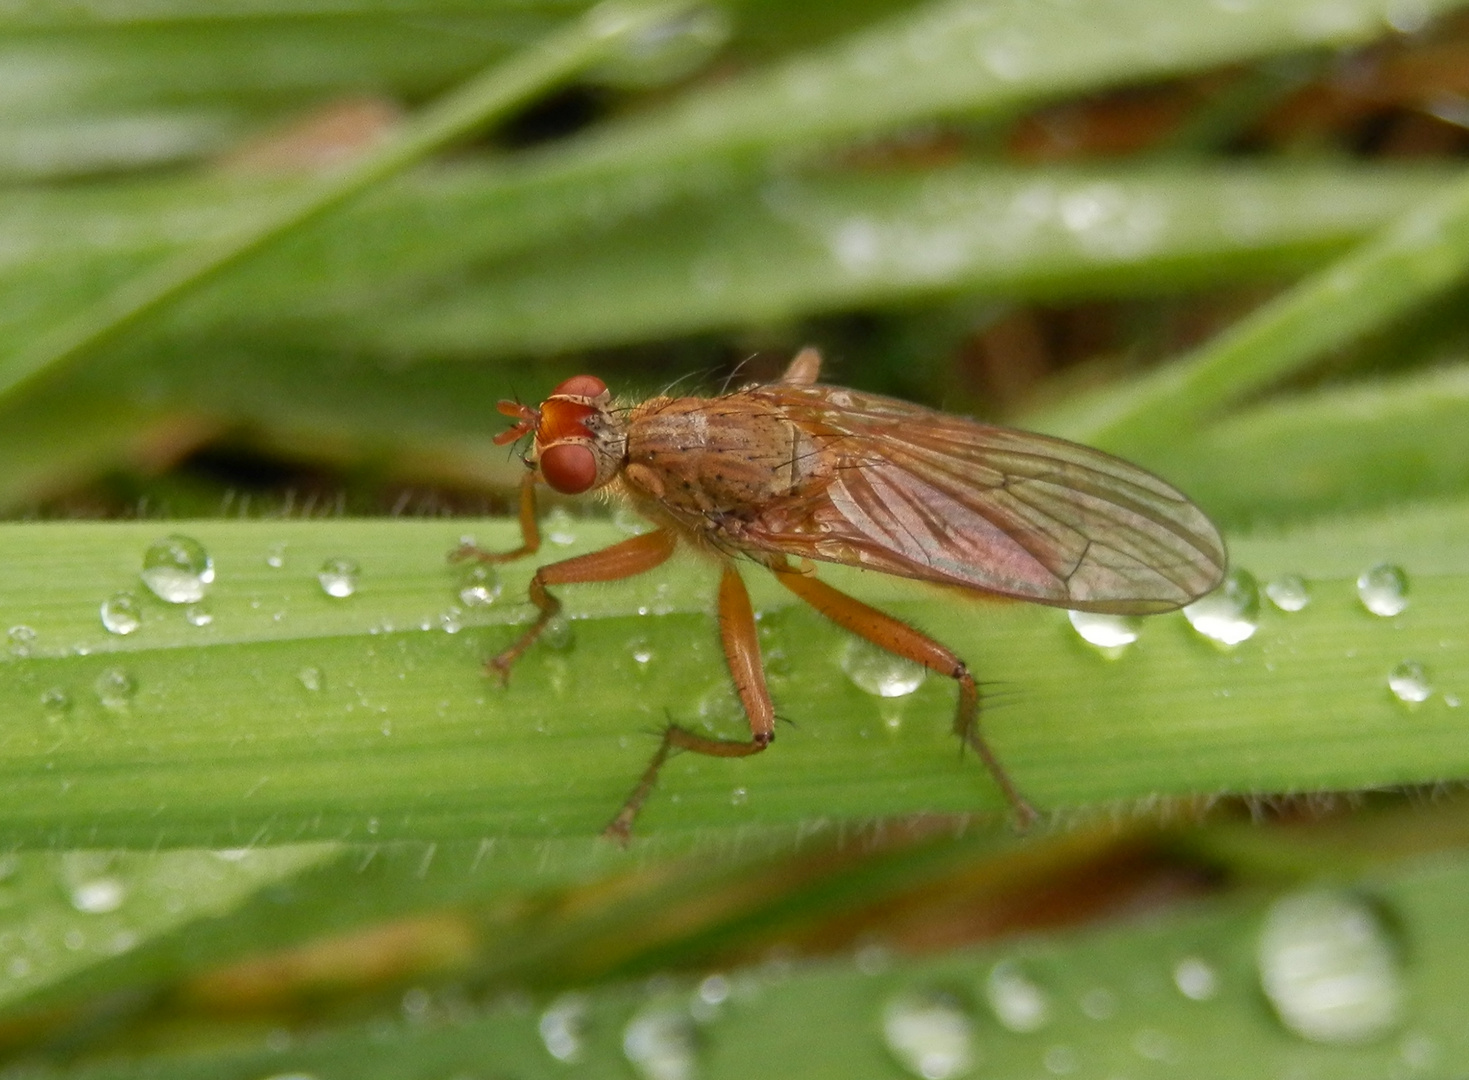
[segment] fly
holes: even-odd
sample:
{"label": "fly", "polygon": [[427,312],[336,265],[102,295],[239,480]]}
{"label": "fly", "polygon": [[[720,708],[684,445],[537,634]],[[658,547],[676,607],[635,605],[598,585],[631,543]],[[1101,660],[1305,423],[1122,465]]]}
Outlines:
{"label": "fly", "polygon": [[915,628],[822,582],[812,562],[832,562],[1074,610],[1146,615],[1181,608],[1219,585],[1227,561],[1220,535],[1202,512],[1177,490],[1137,466],[1078,444],[953,416],[902,401],[818,383],[821,355],[809,347],[795,357],[780,380],[713,397],[663,397],[617,406],[602,379],[582,374],[561,382],[538,408],[502,400],[497,408],[516,423],[494,439],[501,446],[532,435],[519,505],[522,546],[497,554],[466,544],[452,558],[498,563],[534,554],[540,547],[535,488],[538,481],[568,496],[604,488],[659,526],[599,551],[541,566],[528,587],[539,617],[514,643],[486,664],[503,681],[562,606],[550,587],[627,578],[653,569],[668,559],[682,540],[719,563],[718,620],[724,655],[751,729],[749,740],[711,738],[671,724],[637,784],[605,832],[624,843],[665,759],[675,749],[728,758],[763,752],[774,739],[775,716],[763,669],[751,603],[735,563],[743,557],[768,569],[778,582],[841,628],[957,682],[954,731],[981,759],[1023,826],[1037,816],[982,736],[976,680],[958,654]]}

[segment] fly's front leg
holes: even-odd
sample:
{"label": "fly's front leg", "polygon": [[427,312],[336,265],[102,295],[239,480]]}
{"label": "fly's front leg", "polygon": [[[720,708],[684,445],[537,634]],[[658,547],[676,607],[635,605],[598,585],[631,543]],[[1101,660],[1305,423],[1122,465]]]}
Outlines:
{"label": "fly's front leg", "polygon": [[535,473],[527,469],[520,488],[518,517],[522,538],[522,546],[507,552],[488,552],[471,543],[463,543],[449,555],[450,561],[455,562],[473,559],[483,563],[495,563],[508,562],[536,553],[539,549],[540,541],[535,490]]}
{"label": "fly's front leg", "polygon": [[726,564],[719,589],[718,612],[720,635],[726,659],[736,690],[749,721],[751,736],[749,741],[725,740],[699,735],[672,724],[665,729],[660,746],[634,789],[617,815],[604,831],[604,836],[626,844],[635,817],[655,786],[658,773],[673,748],[719,757],[743,757],[762,752],[774,739],[774,709],[767,686],[759,648],[755,619],[746,588],[734,565]]}
{"label": "fly's front leg", "polygon": [[826,617],[851,632],[886,650],[955,680],[958,684],[958,700],[954,723],[954,732],[976,752],[1012,807],[1021,828],[1029,827],[1038,814],[1020,792],[983,737],[979,725],[979,695],[975,680],[962,659],[950,649],[899,620],[840,592],[809,573],[803,573],[787,565],[771,567],[779,582]]}
{"label": "fly's front leg", "polygon": [[539,616],[514,644],[486,663],[487,668],[497,673],[502,683],[507,683],[511,667],[539,636],[561,607],[560,601],[547,591],[547,586],[619,580],[637,575],[657,567],[671,556],[675,548],[675,537],[666,529],[658,529],[648,533],[634,536],[604,549],[540,567],[529,584],[529,599],[539,610]]}

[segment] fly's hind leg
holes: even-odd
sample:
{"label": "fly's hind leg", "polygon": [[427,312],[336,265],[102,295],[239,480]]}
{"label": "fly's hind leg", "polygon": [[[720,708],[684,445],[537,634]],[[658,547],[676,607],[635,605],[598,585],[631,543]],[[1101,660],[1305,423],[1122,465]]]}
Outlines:
{"label": "fly's hind leg", "polygon": [[627,842],[636,816],[654,788],[659,771],[671,752],[677,749],[718,757],[746,757],[763,751],[774,739],[774,708],[768,690],[760,654],[755,621],[747,590],[734,565],[726,564],[720,583],[718,606],[720,635],[726,659],[737,693],[748,718],[751,736],[749,741],[724,740],[703,736],[671,724],[664,731],[661,743],[636,786],[603,834],[622,845]]}
{"label": "fly's hind leg", "polygon": [[826,617],[851,632],[886,650],[955,680],[958,685],[958,699],[953,730],[980,758],[1013,809],[1019,827],[1026,828],[1036,820],[1037,812],[1020,792],[982,735],[979,724],[979,694],[975,680],[962,659],[950,649],[899,620],[844,594],[823,582],[813,574],[800,572],[786,564],[771,566],[778,581]]}

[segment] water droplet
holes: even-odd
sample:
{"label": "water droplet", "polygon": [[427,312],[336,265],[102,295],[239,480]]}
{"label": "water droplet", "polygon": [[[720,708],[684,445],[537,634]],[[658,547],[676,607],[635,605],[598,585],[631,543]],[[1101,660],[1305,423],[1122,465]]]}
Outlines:
{"label": "water droplet", "polygon": [[706,1005],[716,1006],[721,1005],[729,999],[732,989],[730,981],[725,975],[715,973],[708,976],[701,981],[696,991],[698,999]]}
{"label": "water droplet", "polygon": [[625,505],[618,505],[614,510],[612,520],[615,527],[624,534],[631,535],[640,535],[651,531],[655,528],[654,524],[644,517]]}
{"label": "water droplet", "polygon": [[458,633],[463,627],[463,613],[460,609],[452,607],[439,615],[439,627],[448,634]]}
{"label": "water droplet", "polygon": [[630,654],[634,662],[638,665],[639,669],[646,669],[656,655],[655,651],[646,639],[638,639],[633,641],[629,647]]}
{"label": "water droplet", "polygon": [[1247,570],[1232,568],[1219,588],[1183,609],[1185,616],[1196,632],[1222,646],[1231,647],[1244,641],[1253,635],[1258,627],[1259,595],[1254,577]]}
{"label": "water droplet", "polygon": [[1257,945],[1257,963],[1263,990],[1286,1028],[1308,1041],[1323,1043],[1358,1043],[1379,1038],[1400,1024],[1404,1012],[1405,989],[1395,950],[1377,914],[1359,899],[1330,890],[1294,893],[1277,900],[1267,913]]}
{"label": "water droplet", "polygon": [[576,642],[571,620],[563,614],[558,613],[550,618],[540,636],[538,641],[548,648],[557,651],[569,651]]}
{"label": "water droplet", "polygon": [[1118,1006],[1117,994],[1104,987],[1096,987],[1084,993],[1080,1000],[1081,1011],[1092,1020],[1107,1020],[1117,1013]]}
{"label": "water droplet", "polygon": [[324,674],[320,668],[313,666],[308,666],[298,670],[297,679],[306,690],[313,692],[318,692],[324,688]]}
{"label": "water droplet", "polygon": [[1055,1045],[1047,1048],[1043,1056],[1043,1064],[1047,1071],[1054,1075],[1065,1075],[1075,1072],[1079,1063],[1075,1051],[1066,1045]]}
{"label": "water droplet", "polygon": [[78,883],[73,886],[70,895],[70,903],[77,911],[87,914],[106,914],[114,912],[121,908],[126,899],[127,891],[123,882],[114,877],[100,877]]}
{"label": "water droplet", "polygon": [[644,1080],[693,1080],[697,1072],[696,1034],[692,1021],[684,1012],[667,1005],[645,1008],[631,1018],[624,1029],[622,1046],[625,1057]]}
{"label": "water droplet", "polygon": [[94,683],[94,689],[100,703],[105,707],[111,709],[122,709],[128,706],[136,691],[136,684],[131,675],[122,667],[109,667],[100,673]]}
{"label": "water droplet", "polygon": [[568,546],[574,544],[577,538],[573,519],[565,506],[555,506],[546,514],[541,526],[548,542],[560,546]]}
{"label": "water droplet", "polygon": [[40,699],[43,707],[53,720],[70,711],[73,703],[70,695],[63,687],[55,686],[43,692]]}
{"label": "water droplet", "polygon": [[677,14],[635,34],[611,57],[597,64],[589,74],[593,80],[612,86],[637,89],[663,85],[685,78],[701,68],[725,45],[732,31],[730,16],[722,9],[714,5],[701,5]]}
{"label": "water droplet", "polygon": [[1302,610],[1309,605],[1311,599],[1307,583],[1299,574],[1286,574],[1271,580],[1265,587],[1265,594],[1276,607],[1283,612],[1292,613]]}
{"label": "water droplet", "polygon": [[502,585],[499,574],[493,566],[485,564],[472,564],[467,570],[463,579],[464,583],[458,594],[461,602],[467,607],[483,607],[491,605],[501,595]]}
{"label": "water droplet", "polygon": [[735,806],[744,806],[748,801],[748,790],[743,787],[735,787],[731,794],[731,804]]}
{"label": "water droplet", "polygon": [[1400,614],[1408,605],[1408,579],[1406,573],[1398,566],[1388,563],[1379,563],[1362,572],[1357,579],[1357,589],[1359,598],[1368,611],[1378,616],[1389,617]]}
{"label": "water droplet", "polygon": [[1387,681],[1390,690],[1397,699],[1409,705],[1417,705],[1426,701],[1433,695],[1433,687],[1422,664],[1409,660],[1399,664],[1389,673]]}
{"label": "water droplet", "polygon": [[882,1031],[885,1044],[899,1065],[924,1080],[945,1080],[967,1074],[974,1067],[975,1055],[973,1025],[969,1015],[952,996],[938,992],[907,991],[888,1001],[882,1012]]}
{"label": "water droplet", "polygon": [[1132,1047],[1139,1056],[1147,1060],[1165,1062],[1177,1062],[1181,1056],[1181,1049],[1177,1041],[1166,1033],[1154,1028],[1143,1028],[1135,1033],[1132,1040]]}
{"label": "water droplet", "polygon": [[850,637],[845,644],[841,658],[841,666],[853,683],[867,693],[884,698],[902,697],[914,693],[925,680],[928,671],[923,666],[887,651],[861,638]]}
{"label": "water droplet", "polygon": [[586,995],[578,993],[566,993],[553,1000],[542,1013],[538,1022],[539,1035],[548,1053],[557,1060],[568,1063],[574,1063],[581,1059],[587,1021],[588,1003]]}
{"label": "water droplet", "polygon": [[336,598],[349,598],[356,592],[360,568],[356,562],[344,557],[336,557],[327,560],[322,566],[317,576],[323,591],[329,596]]}
{"label": "water droplet", "polygon": [[273,569],[281,569],[285,567],[287,545],[282,541],[269,546],[266,551],[265,562],[267,566]]}
{"label": "water droplet", "polygon": [[148,547],[143,556],[141,579],[150,591],[166,602],[178,604],[197,602],[203,598],[206,588],[215,579],[212,559],[201,543],[191,537],[175,534],[156,541]]}
{"label": "water droplet", "polygon": [[141,625],[141,605],[136,595],[130,592],[124,591],[115,594],[102,604],[100,610],[101,620],[105,629],[114,634],[125,635],[135,632]]}
{"label": "water droplet", "polygon": [[1039,1030],[1049,1022],[1051,1014],[1049,997],[1042,988],[1015,963],[1004,961],[991,968],[984,987],[987,1000],[998,1021],[1009,1030],[1019,1033],[1031,1033]]}
{"label": "water droplet", "polygon": [[20,658],[30,657],[38,633],[32,627],[25,625],[17,625],[11,627],[8,632],[9,651],[11,655]]}
{"label": "water droplet", "polygon": [[1125,616],[1090,612],[1068,611],[1067,615],[1072,626],[1084,641],[1110,653],[1117,653],[1137,640],[1139,633],[1139,623],[1137,619]]}
{"label": "water droplet", "polygon": [[1173,981],[1179,992],[1191,1000],[1204,1001],[1213,998],[1218,990],[1218,977],[1212,965],[1199,957],[1189,956],[1180,959],[1175,965],[1173,971]]}
{"label": "water droplet", "polygon": [[185,620],[195,627],[202,627],[210,625],[214,620],[214,616],[207,606],[201,603],[195,603],[185,607]]}

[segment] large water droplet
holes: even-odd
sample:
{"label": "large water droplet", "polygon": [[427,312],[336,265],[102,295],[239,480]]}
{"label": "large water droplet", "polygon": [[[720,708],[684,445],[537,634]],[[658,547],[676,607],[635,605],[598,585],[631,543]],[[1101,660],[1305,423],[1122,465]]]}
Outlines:
{"label": "large water droplet", "polygon": [[142,618],[141,607],[138,597],[131,592],[123,591],[115,594],[102,603],[100,610],[101,621],[105,629],[113,634],[126,635],[135,632],[141,625]]}
{"label": "large water droplet", "polygon": [[928,670],[921,665],[883,649],[861,638],[850,637],[845,644],[841,659],[841,666],[853,683],[867,693],[884,698],[902,697],[914,693],[924,681]]}
{"label": "large water droplet", "polygon": [[175,534],[156,541],[147,548],[143,557],[141,579],[150,591],[166,602],[180,604],[198,602],[203,598],[206,588],[214,579],[214,568],[211,556],[201,543],[192,537]]}
{"label": "large water droplet", "polygon": [[1173,981],[1179,992],[1191,1000],[1204,1001],[1213,998],[1218,990],[1218,977],[1213,966],[1201,958],[1193,956],[1188,956],[1180,959],[1175,965],[1173,971]]}
{"label": "large water droplet", "polygon": [[697,1073],[696,1034],[692,1020],[686,1013],[670,1005],[658,1005],[643,1009],[628,1021],[623,1034],[623,1053],[639,1075],[646,1080],[693,1080]]}
{"label": "large water droplet", "polygon": [[1255,579],[1249,572],[1239,568],[1232,568],[1219,588],[1183,609],[1186,618],[1197,632],[1222,646],[1231,647],[1240,643],[1252,636],[1258,627],[1259,595]]}
{"label": "large water droplet", "polygon": [[546,1049],[555,1059],[568,1063],[574,1063],[581,1059],[587,1021],[588,1001],[586,995],[578,993],[566,993],[553,1000],[542,1013],[538,1023],[538,1031]]}
{"label": "large water droplet", "polygon": [[1014,962],[1000,962],[990,970],[985,983],[985,994],[989,1004],[997,1019],[1007,1029],[1020,1033],[1031,1033],[1039,1030],[1049,1022],[1051,1014],[1050,1000],[1045,991]]}
{"label": "large water droplet", "polygon": [[122,667],[109,667],[100,673],[94,683],[94,689],[100,703],[105,707],[111,709],[124,709],[129,705],[136,691],[136,683],[130,674]]}
{"label": "large water droplet", "polygon": [[1410,705],[1420,704],[1428,700],[1433,694],[1433,687],[1422,664],[1409,660],[1399,664],[1389,673],[1387,682],[1390,690],[1398,700]]}
{"label": "large water droplet", "polygon": [[343,557],[336,557],[327,560],[322,566],[317,576],[323,591],[329,596],[336,598],[349,598],[356,592],[360,569],[356,561]]}
{"label": "large water droplet", "polygon": [[1291,894],[1276,901],[1267,913],[1257,946],[1257,962],[1263,990],[1285,1026],[1303,1039],[1323,1043],[1360,1043],[1381,1037],[1401,1023],[1405,1004],[1405,989],[1395,949],[1377,914],[1362,901],[1341,893],[1323,890]]}
{"label": "large water droplet", "polygon": [[1299,574],[1286,574],[1271,580],[1265,587],[1265,593],[1275,607],[1284,612],[1293,613],[1302,610],[1309,605],[1311,599],[1309,589],[1304,579]]}
{"label": "large water droplet", "polygon": [[881,1020],[883,1039],[888,1049],[899,1065],[923,1080],[945,1080],[967,1074],[975,1064],[974,1030],[971,1017],[952,996],[940,992],[906,991],[891,999],[884,1007]]}
{"label": "large water droplet", "polygon": [[1368,611],[1376,615],[1387,617],[1398,615],[1408,607],[1408,579],[1406,573],[1399,566],[1383,562],[1375,565],[1362,572],[1357,579],[1357,589],[1359,598]]}
{"label": "large water droplet", "polygon": [[1114,653],[1135,642],[1139,634],[1139,620],[1124,616],[1090,612],[1068,611],[1067,615],[1071,624],[1080,637],[1088,643],[1110,653]]}
{"label": "large water droplet", "polygon": [[34,643],[37,637],[37,633],[32,627],[25,625],[17,625],[11,627],[8,632],[8,639],[9,651],[12,656],[19,658],[27,658],[32,654]]}
{"label": "large water droplet", "polygon": [[469,566],[462,579],[464,583],[459,592],[459,599],[467,607],[483,607],[491,605],[501,595],[502,585],[498,572],[493,566],[485,564],[474,564]]}

